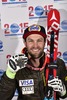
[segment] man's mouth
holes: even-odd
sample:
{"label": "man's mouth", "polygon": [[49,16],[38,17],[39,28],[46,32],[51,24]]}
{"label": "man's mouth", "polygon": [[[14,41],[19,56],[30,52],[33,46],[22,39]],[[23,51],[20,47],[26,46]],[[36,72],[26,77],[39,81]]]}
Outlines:
{"label": "man's mouth", "polygon": [[32,49],[33,52],[38,52],[40,50],[38,49]]}

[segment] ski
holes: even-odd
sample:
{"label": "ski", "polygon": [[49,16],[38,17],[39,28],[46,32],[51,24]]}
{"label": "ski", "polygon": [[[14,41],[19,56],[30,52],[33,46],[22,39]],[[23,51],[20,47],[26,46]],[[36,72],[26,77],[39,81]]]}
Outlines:
{"label": "ski", "polygon": [[58,49],[58,44],[59,32],[60,18],[60,14],[58,10],[56,9],[52,9],[48,12],[47,19],[47,61],[46,76],[46,93],[45,91],[46,94],[44,100],[56,100],[56,92],[54,92],[52,88],[48,87],[48,83],[47,83],[49,79],[53,79],[51,78],[56,77],[56,72],[57,66],[56,62]]}

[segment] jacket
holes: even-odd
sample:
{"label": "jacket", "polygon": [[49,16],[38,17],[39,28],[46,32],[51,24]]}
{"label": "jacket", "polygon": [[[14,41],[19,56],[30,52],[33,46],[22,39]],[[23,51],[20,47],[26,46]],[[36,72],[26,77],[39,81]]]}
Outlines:
{"label": "jacket", "polygon": [[[16,73],[16,75],[14,79],[10,79],[6,76],[5,72],[3,75],[0,81],[0,98],[2,98],[2,100],[11,100],[13,98],[16,88],[18,91],[18,99],[16,100],[44,100],[45,94],[46,81],[45,80],[46,72],[45,74],[46,68],[46,64],[44,68],[43,68],[42,67],[44,62],[44,58],[45,59],[43,56],[40,60],[40,64],[41,63],[38,69],[34,68],[34,67],[31,62],[30,60],[29,60],[27,65]],[[67,71],[65,67],[65,65],[63,61],[64,60],[62,60],[58,58],[57,61],[58,68],[57,69],[57,75],[62,81],[65,85],[67,89],[67,78],[66,80],[67,76]],[[59,93],[57,93],[56,100],[59,100],[59,98],[65,98],[67,95],[67,93],[65,96],[61,97]],[[42,70],[40,70],[41,68],[42,68]]]}

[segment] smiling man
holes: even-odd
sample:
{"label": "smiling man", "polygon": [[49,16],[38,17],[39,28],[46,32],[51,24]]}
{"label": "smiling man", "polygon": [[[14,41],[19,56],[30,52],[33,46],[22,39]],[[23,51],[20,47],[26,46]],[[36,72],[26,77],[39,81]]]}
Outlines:
{"label": "smiling man", "polygon": [[[2,98],[2,100],[10,100],[13,98],[16,88],[18,92],[18,96],[17,100],[46,100],[44,99],[45,97],[46,81],[45,79],[46,75],[47,61],[46,52],[45,54],[44,49],[46,41],[46,36],[47,38],[45,28],[43,26],[34,24],[35,25],[32,25],[25,29],[23,36],[25,47],[25,49],[23,49],[23,54],[19,54],[11,57],[8,62],[7,66],[8,66],[6,71],[4,73],[0,81],[0,98]],[[56,100],[59,100],[59,98],[65,98],[67,95],[66,91],[67,87],[67,80],[66,82],[65,77],[67,77],[67,73],[64,62],[61,59],[57,58],[57,66],[58,64],[57,73],[57,77],[55,77],[51,80],[48,80],[48,86],[53,88],[53,90],[57,92]]]}

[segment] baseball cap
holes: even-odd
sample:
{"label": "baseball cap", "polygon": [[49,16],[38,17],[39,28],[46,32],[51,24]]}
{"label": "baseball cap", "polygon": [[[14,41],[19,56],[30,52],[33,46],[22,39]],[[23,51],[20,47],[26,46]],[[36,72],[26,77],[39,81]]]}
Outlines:
{"label": "baseball cap", "polygon": [[34,34],[38,34],[44,37],[45,39],[46,37],[46,32],[44,27],[40,25],[34,24],[26,28],[23,35],[23,39],[26,39],[29,35]]}

